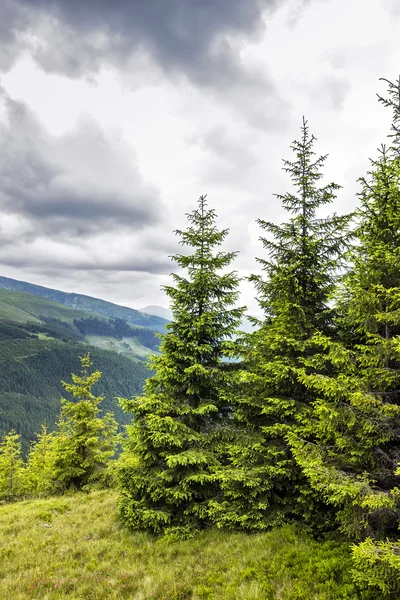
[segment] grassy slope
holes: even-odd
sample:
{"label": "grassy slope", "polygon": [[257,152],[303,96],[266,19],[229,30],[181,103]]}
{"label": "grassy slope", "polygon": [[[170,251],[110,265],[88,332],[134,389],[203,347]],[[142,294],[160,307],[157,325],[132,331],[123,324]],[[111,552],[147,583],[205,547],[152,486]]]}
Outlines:
{"label": "grassy slope", "polygon": [[87,318],[93,315],[88,312],[76,310],[63,306],[56,302],[30,293],[15,291],[4,289],[0,289],[0,320],[6,320],[20,323],[33,322],[39,323],[41,316],[60,319],[69,323],[72,323],[74,319]]}
{"label": "grassy slope", "polygon": [[359,598],[350,582],[349,545],[330,542],[316,542],[289,527],[253,536],[214,531],[209,531],[192,540],[170,543],[142,534],[132,534],[122,528],[117,520],[116,493],[108,491],[39,500],[35,500],[0,506],[0,598],[7,600],[64,600],[190,600],[334,600]]}
{"label": "grassy slope", "polygon": [[89,344],[100,349],[105,350],[112,351],[132,359],[138,358],[145,360],[149,354],[157,353],[142,345],[133,338],[123,338],[120,340],[110,337],[104,336],[89,336],[85,336],[85,341]]}

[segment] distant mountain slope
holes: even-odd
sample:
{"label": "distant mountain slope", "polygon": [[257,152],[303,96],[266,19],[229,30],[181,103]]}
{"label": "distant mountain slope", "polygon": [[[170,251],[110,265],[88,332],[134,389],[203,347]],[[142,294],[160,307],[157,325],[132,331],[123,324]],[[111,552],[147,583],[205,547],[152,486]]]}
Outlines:
{"label": "distant mountain slope", "polygon": [[92,316],[90,312],[70,309],[52,300],[26,292],[12,290],[11,289],[0,289],[0,320],[7,320],[21,323],[42,321],[42,316],[51,319],[59,319],[66,322],[71,323],[76,319],[88,318]]}
{"label": "distant mountain slope", "polygon": [[[85,311],[77,310],[67,307],[52,300],[26,292],[4,289],[0,289],[0,323],[37,324],[36,330],[30,329],[35,333],[39,333],[43,336],[61,339],[65,338],[85,342],[100,349],[114,351],[127,357],[145,359],[149,353],[158,351],[159,341],[156,332],[152,329],[136,325],[132,325],[121,319],[109,318]],[[4,333],[4,327],[0,328],[0,341]]]}
{"label": "distant mountain slope", "polygon": [[[44,421],[52,429],[59,415],[60,399],[64,392],[60,380],[70,381],[71,373],[78,373],[80,369],[79,357],[90,351],[96,369],[102,371],[103,375],[95,390],[99,395],[104,394],[103,411],[112,410],[121,425],[129,423],[132,417],[123,413],[115,399],[116,396],[129,397],[140,394],[145,380],[149,375],[144,359],[150,352],[157,352],[159,340],[154,329],[130,323],[118,318],[115,310],[108,316],[63,305],[54,299],[62,297],[56,292],[53,299],[27,291],[3,288],[9,282],[16,287],[26,287],[23,282],[1,278],[3,287],[0,291],[0,436],[14,428],[21,435],[25,451]],[[149,325],[153,324],[152,318],[142,315],[137,311],[130,311],[140,316]],[[104,302],[107,307],[124,308]],[[26,283],[28,289],[37,288]],[[155,320],[164,323],[162,319]]]}
{"label": "distant mountain slope", "polygon": [[171,321],[173,317],[172,311],[169,309],[161,306],[155,305],[150,305],[143,308],[140,308],[139,311],[147,314],[160,317],[169,321]]}
{"label": "distant mountain slope", "polygon": [[0,288],[24,292],[44,297],[76,310],[80,310],[85,311],[110,318],[122,319],[133,325],[140,325],[158,331],[162,333],[168,321],[160,317],[142,313],[133,309],[88,296],[74,293],[68,293],[53,289],[5,277],[0,276]]}

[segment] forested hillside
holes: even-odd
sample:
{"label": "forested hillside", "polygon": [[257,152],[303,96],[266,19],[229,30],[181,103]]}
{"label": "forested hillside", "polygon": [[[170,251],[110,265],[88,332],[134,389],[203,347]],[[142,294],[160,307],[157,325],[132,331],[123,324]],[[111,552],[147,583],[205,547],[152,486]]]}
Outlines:
{"label": "forested hillside", "polygon": [[46,326],[37,324],[28,325],[4,323],[0,323],[0,428],[1,434],[13,429],[20,433],[25,449],[45,421],[51,430],[60,412],[60,399],[64,393],[60,380],[69,380],[72,373],[79,371],[79,358],[90,350],[95,367],[104,373],[95,390],[100,395],[105,396],[102,408],[105,412],[111,410],[120,424],[126,424],[131,420],[120,408],[115,400],[117,396],[131,396],[140,393],[148,373],[145,362],[139,360],[129,359],[112,352],[90,347],[86,344],[70,337],[71,331],[59,321]]}

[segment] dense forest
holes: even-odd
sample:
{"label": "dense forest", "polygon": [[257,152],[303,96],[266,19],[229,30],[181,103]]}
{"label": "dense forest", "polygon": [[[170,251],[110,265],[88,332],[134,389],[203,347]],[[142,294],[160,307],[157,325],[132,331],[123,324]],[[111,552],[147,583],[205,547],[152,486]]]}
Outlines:
{"label": "dense forest", "polygon": [[[63,401],[56,431],[49,437],[45,427],[30,449],[26,463],[21,460],[19,436],[13,431],[4,437],[0,452],[0,490],[6,500],[71,489],[82,490],[95,483],[118,482],[120,518],[127,528],[163,536],[167,540],[187,539],[213,528],[254,533],[292,523],[318,538],[336,535],[352,544],[352,579],[360,598],[397,597],[400,592],[400,484],[400,80],[388,83],[387,97],[378,100],[393,113],[389,141],[371,161],[370,171],[359,179],[358,206],[353,214],[320,216],[321,209],[333,205],[340,186],[334,182],[322,185],[323,169],[328,156],[315,153],[316,140],[303,117],[299,139],[291,143],[292,157],[282,165],[290,181],[290,191],[277,195],[288,218],[278,225],[262,217],[257,221],[262,231],[259,262],[261,273],[251,276],[264,317],[254,321],[255,332],[236,335],[246,307],[238,307],[240,279],[233,266],[237,253],[220,250],[230,231],[218,229],[216,212],[208,207],[206,196],[201,196],[194,211],[188,214],[188,229],[175,231],[186,251],[171,257],[180,269],[164,289],[170,299],[173,318],[161,340],[160,353],[151,357],[152,376],[147,380],[142,395],[118,401],[130,420],[123,443],[123,452],[116,461],[110,461],[118,441],[113,415],[100,413],[101,398],[91,390],[100,380],[96,355],[81,357],[81,373],[61,383],[73,399]],[[23,356],[29,367],[47,360],[50,374],[58,341],[51,341],[48,356]],[[29,381],[15,364],[7,378],[14,387]],[[36,340],[7,339],[9,349],[22,343],[26,352]],[[120,383],[110,364],[110,376]],[[38,455],[43,466],[38,475]]]}
{"label": "dense forest", "polygon": [[96,317],[90,317],[86,319],[81,318],[74,321],[74,325],[83,336],[89,335],[108,336],[118,339],[122,339],[125,337],[137,339],[142,345],[157,352],[159,345],[159,339],[157,335],[153,330],[140,326],[130,325],[122,319],[113,318],[108,321],[103,320]]}

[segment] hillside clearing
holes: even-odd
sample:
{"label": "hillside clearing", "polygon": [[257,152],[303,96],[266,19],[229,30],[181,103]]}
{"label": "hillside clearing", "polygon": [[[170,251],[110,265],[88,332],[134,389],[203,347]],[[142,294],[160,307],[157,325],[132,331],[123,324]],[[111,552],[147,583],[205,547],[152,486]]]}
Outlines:
{"label": "hillside clearing", "polygon": [[347,544],[329,541],[317,542],[289,526],[253,536],[210,530],[191,540],[170,543],[146,534],[132,534],[121,527],[117,516],[115,492],[98,491],[90,493],[21,502],[0,506],[0,597],[6,600],[60,600],[64,599],[115,600],[133,599],[138,600],[274,600],[331,600],[359,598],[350,580],[350,550]]}

